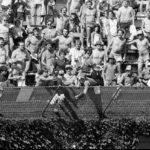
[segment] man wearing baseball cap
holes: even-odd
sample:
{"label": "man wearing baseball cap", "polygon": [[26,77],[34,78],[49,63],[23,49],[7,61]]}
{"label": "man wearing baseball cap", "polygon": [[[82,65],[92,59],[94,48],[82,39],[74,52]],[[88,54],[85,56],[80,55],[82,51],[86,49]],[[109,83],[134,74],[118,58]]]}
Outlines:
{"label": "man wearing baseball cap", "polygon": [[77,85],[77,77],[72,74],[72,71],[73,69],[71,65],[66,65],[65,69],[66,71],[66,75],[65,73],[64,77],[63,81],[62,81],[65,86],[72,86]]}
{"label": "man wearing baseball cap", "polygon": [[134,82],[134,78],[135,79],[133,75],[132,74],[132,66],[130,65],[128,65],[125,70],[125,73],[123,74],[119,84],[122,86],[124,86],[128,87],[133,86]]}

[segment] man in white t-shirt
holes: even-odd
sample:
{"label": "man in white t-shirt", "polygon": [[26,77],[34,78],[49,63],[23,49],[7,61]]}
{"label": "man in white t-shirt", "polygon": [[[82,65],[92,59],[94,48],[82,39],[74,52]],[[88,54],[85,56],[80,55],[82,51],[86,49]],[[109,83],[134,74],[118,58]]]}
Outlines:
{"label": "man in white t-shirt", "polygon": [[73,48],[71,48],[69,53],[69,57],[71,61],[71,65],[76,68],[77,67],[81,66],[83,57],[85,53],[84,50],[81,49],[81,42],[77,40],[76,42],[76,46]]}
{"label": "man in white t-shirt", "polygon": [[133,8],[129,6],[129,1],[128,0],[124,0],[122,4],[122,6],[118,11],[117,20],[118,18],[118,23],[120,27],[120,28],[124,29],[128,29],[132,23],[133,25],[134,23],[134,12]]}

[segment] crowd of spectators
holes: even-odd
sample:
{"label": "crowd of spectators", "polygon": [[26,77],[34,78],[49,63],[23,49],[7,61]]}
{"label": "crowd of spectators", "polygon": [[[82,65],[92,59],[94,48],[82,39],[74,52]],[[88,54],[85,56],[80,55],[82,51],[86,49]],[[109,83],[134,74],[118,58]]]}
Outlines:
{"label": "crowd of spectators", "polygon": [[[57,1],[53,0],[45,0],[41,1],[42,8],[41,17],[41,26],[32,27],[30,23],[24,27],[23,23],[29,18],[34,17],[36,10],[36,2],[34,5],[34,11],[24,0],[19,0],[17,1],[11,1],[10,5],[6,6],[1,5],[0,42],[0,81],[3,85],[8,86],[56,86],[60,85],[65,86],[116,86],[150,86],[150,71],[149,52],[150,42],[150,12],[148,8],[146,11],[146,17],[143,21],[140,30],[135,33],[136,29],[135,22],[137,18],[137,11],[139,6],[137,2],[133,0],[113,0],[109,1],[105,0],[68,0],[66,7],[63,7],[60,11],[56,9]],[[127,51],[133,45],[138,52],[138,67],[137,72],[133,70],[133,65],[124,65]]]}

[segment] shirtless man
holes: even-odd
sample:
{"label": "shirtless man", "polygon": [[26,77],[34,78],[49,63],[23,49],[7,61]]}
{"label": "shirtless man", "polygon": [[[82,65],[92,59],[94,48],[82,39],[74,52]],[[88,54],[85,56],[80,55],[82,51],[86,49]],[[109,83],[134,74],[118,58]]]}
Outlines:
{"label": "shirtless man", "polygon": [[[25,42],[25,46],[27,50],[30,54],[31,59],[30,60],[29,67],[30,65],[30,64],[33,59],[34,58],[37,62],[38,60],[37,61],[38,54],[39,44],[41,41],[41,37],[39,35],[39,29],[37,28],[36,27],[33,31],[33,36],[27,38]],[[36,66],[39,71],[40,67],[38,63],[35,63]],[[29,68],[26,70],[27,71]]]}
{"label": "shirtless man", "polygon": [[146,69],[147,68],[149,61],[150,57],[149,56],[149,50],[150,44],[147,38],[145,38],[143,33],[142,31],[138,31],[137,36],[138,34],[138,39],[137,39],[133,41],[128,43],[128,44],[132,44],[136,43],[139,54],[138,63],[138,73],[140,77],[142,70],[144,64],[146,65]]}
{"label": "shirtless man", "polygon": [[95,65],[103,65],[104,61],[104,52],[102,48],[103,44],[102,45],[101,41],[97,41],[95,45],[96,47],[93,51],[91,56],[92,60],[92,64]]}
{"label": "shirtless man", "polygon": [[126,39],[123,38],[125,33],[124,32],[124,31],[120,29],[119,31],[118,29],[118,36],[112,39],[112,40],[108,46],[107,51],[108,54],[111,54],[108,56],[113,57],[114,57],[114,58],[116,61],[118,69],[118,72],[121,73],[121,64],[123,60],[122,55],[124,52],[125,45],[126,43]]}
{"label": "shirtless man", "polygon": [[18,49],[14,50],[11,57],[11,62],[16,64],[17,66],[17,63],[21,62],[22,64],[22,69],[25,69],[26,61],[28,57],[28,55],[26,51],[25,50],[25,46],[24,42],[20,42],[19,45]]}
{"label": "shirtless man", "polygon": [[33,55],[37,54],[37,52],[38,46],[41,40],[41,37],[39,35],[39,29],[37,28],[36,27],[33,31],[33,36],[30,37],[26,39],[25,45],[28,51]]}
{"label": "shirtless man", "polygon": [[79,16],[80,11],[83,3],[83,0],[68,0],[67,5],[68,12],[69,16],[71,13],[75,13]]}
{"label": "shirtless man", "polygon": [[86,3],[87,7],[85,11],[83,13],[81,21],[82,27],[83,28],[85,28],[87,33],[87,46],[90,47],[91,45],[91,33],[94,28],[96,23],[100,24],[100,22],[97,11],[95,8],[92,8],[92,3],[93,5],[92,1],[87,1]]}
{"label": "shirtless man", "polygon": [[60,49],[68,53],[70,48],[71,48],[71,45],[73,41],[73,37],[69,36],[69,30],[67,29],[63,29],[63,35],[58,36],[55,38],[50,39],[52,40],[52,42],[60,41],[59,42],[59,49]]}
{"label": "shirtless man", "polygon": [[55,58],[56,54],[53,48],[51,43],[47,43],[46,49],[47,50],[43,52],[42,57],[42,62],[41,60],[42,66],[43,64],[51,75],[53,73],[54,65]]}
{"label": "shirtless man", "polygon": [[0,67],[3,66],[7,65],[8,63],[8,56],[5,48],[4,47],[4,39],[0,37]]}
{"label": "shirtless man", "polygon": [[8,24],[8,20],[7,16],[3,16],[2,19],[0,26],[0,38],[1,36],[4,40],[4,41],[5,48],[9,57],[11,54],[11,52],[13,48],[14,44],[12,36],[10,33],[9,25]]}
{"label": "shirtless man", "polygon": [[58,35],[61,35],[63,30],[67,25],[69,22],[69,16],[67,14],[67,9],[68,8],[64,7],[61,9],[61,13],[59,17],[57,17],[56,24],[56,30]]}

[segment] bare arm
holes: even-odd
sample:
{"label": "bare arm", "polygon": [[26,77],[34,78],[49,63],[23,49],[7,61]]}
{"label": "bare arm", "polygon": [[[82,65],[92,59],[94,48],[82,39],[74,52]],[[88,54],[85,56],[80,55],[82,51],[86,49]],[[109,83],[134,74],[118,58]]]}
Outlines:
{"label": "bare arm", "polygon": [[120,23],[120,20],[121,12],[119,8],[117,18],[117,22]]}
{"label": "bare arm", "polygon": [[83,13],[81,19],[81,25],[83,29],[85,26],[85,21],[86,23],[85,19],[86,15],[87,14]]}
{"label": "bare arm", "polygon": [[25,42],[25,47],[28,48],[30,44],[31,43],[30,38],[27,38]]}
{"label": "bare arm", "polygon": [[132,19],[132,23],[134,26],[135,22],[135,12],[133,8],[132,9],[131,13]]}
{"label": "bare arm", "polygon": [[142,23],[141,28],[144,33],[145,24],[145,21],[143,19]]}
{"label": "bare arm", "polygon": [[42,58],[41,63],[45,66],[46,66],[46,62],[45,64],[46,60],[45,62],[46,58],[46,53],[44,52],[42,56]]}
{"label": "bare arm", "polygon": [[59,40],[59,36],[56,37],[51,39],[51,43],[52,41],[53,43]]}
{"label": "bare arm", "polygon": [[12,54],[11,59],[14,63],[15,62],[16,54],[15,50]]}
{"label": "bare arm", "polygon": [[72,0],[68,0],[67,3],[67,4],[68,16],[70,13],[70,8]]}
{"label": "bare arm", "polygon": [[137,43],[137,40],[133,40],[133,41],[127,43],[127,45],[131,45]]}
{"label": "bare arm", "polygon": [[150,48],[150,43],[147,38],[147,43]]}
{"label": "bare arm", "polygon": [[96,12],[96,17],[95,15],[96,19],[96,21],[100,26],[100,13],[98,13],[97,9]]}
{"label": "bare arm", "polygon": [[113,39],[108,46],[107,49],[107,54],[110,53],[111,47],[113,44]]}

